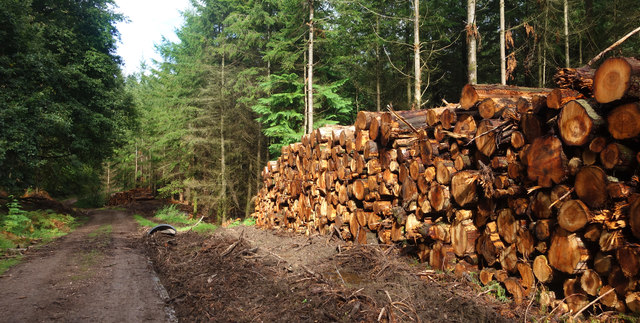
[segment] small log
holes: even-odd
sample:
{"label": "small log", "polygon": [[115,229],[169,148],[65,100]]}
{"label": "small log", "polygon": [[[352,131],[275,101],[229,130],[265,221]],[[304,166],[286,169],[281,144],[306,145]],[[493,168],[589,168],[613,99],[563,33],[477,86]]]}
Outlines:
{"label": "small log", "polygon": [[631,103],[619,106],[610,112],[607,118],[608,129],[610,134],[616,139],[627,139],[637,137],[640,133],[640,103]]}
{"label": "small log", "polygon": [[449,187],[440,184],[436,182],[432,182],[429,191],[428,195],[433,211],[438,212],[444,211],[449,208],[450,202],[450,198]]}
{"label": "small log", "polygon": [[527,151],[526,155],[527,165],[527,174],[529,179],[537,181],[538,185],[545,187],[551,187],[553,183],[559,184],[566,178],[567,172],[567,164],[563,149],[562,142],[555,136],[537,137]]}
{"label": "small log", "polygon": [[582,289],[588,294],[592,296],[596,296],[599,289],[601,288],[602,284],[600,277],[596,271],[592,269],[586,269],[580,277],[580,285]]}
{"label": "small log", "polygon": [[450,228],[451,243],[455,254],[459,257],[463,257],[475,253],[475,243],[479,235],[479,233],[477,229],[473,223],[473,221],[470,217],[469,219],[457,220],[453,222]]}
{"label": "small log", "polygon": [[589,258],[589,254],[582,241],[576,234],[572,234],[562,229],[557,229],[552,237],[550,248],[548,254],[550,265],[560,271],[570,274],[574,274],[579,273],[587,269],[587,262]]}
{"label": "small log", "polygon": [[595,99],[600,103],[608,103],[629,96],[635,98],[640,98],[640,61],[633,58],[621,57],[607,59],[595,72],[593,91]]}
{"label": "small log", "polygon": [[570,232],[574,232],[584,227],[588,222],[591,216],[590,212],[586,205],[582,201],[578,200],[570,200],[562,204],[562,205],[558,211],[558,223],[560,227]]}
{"label": "small log", "polygon": [[636,198],[634,202],[630,205],[629,212],[629,225],[633,234],[636,238],[640,239],[640,198]]}
{"label": "small log", "polygon": [[535,235],[537,239],[541,241],[549,239],[554,223],[555,225],[554,220],[550,219],[544,219],[536,221],[535,226]]}
{"label": "small log", "polygon": [[501,251],[499,255],[499,261],[503,269],[510,273],[515,273],[517,270],[517,265],[518,259],[516,251],[516,247],[514,243]]}
{"label": "small log", "polygon": [[603,285],[598,294],[598,295],[602,297],[600,299],[600,303],[610,308],[618,308],[619,300],[617,294],[613,292],[610,291],[614,289],[612,287],[608,285]]}
{"label": "small log", "polygon": [[515,278],[513,277],[509,277],[511,278],[507,278],[504,282],[506,290],[513,296],[515,304],[518,305],[522,303],[524,299],[525,295],[525,292],[519,281]]}
{"label": "small log", "polygon": [[489,284],[493,279],[495,272],[496,271],[492,268],[484,268],[480,271],[479,275],[479,279],[481,283],[485,286]]}
{"label": "small log", "polygon": [[631,164],[635,161],[635,153],[629,148],[618,143],[614,142],[607,145],[600,153],[600,157],[602,164],[605,169],[612,169],[614,168],[622,170],[627,170]]}
{"label": "small log", "polygon": [[487,119],[498,118],[501,114],[504,109],[508,107],[515,107],[516,103],[510,98],[487,98],[478,103],[478,111],[480,115],[483,119]]}
{"label": "small log", "polygon": [[454,174],[451,180],[451,193],[453,197],[457,204],[463,207],[469,205],[477,200],[477,196],[476,192],[477,188],[477,182],[479,178],[479,173],[476,171],[461,171]]}
{"label": "small log", "polygon": [[606,138],[601,136],[598,136],[593,139],[590,143],[588,149],[595,153],[599,153],[606,147],[607,143]]}
{"label": "small log", "polygon": [[539,191],[533,195],[530,202],[531,212],[536,218],[541,219],[547,219],[551,217],[552,213],[551,204],[552,202],[550,198],[549,194],[543,191]]}
{"label": "small log", "polygon": [[589,304],[589,300],[585,292],[581,288],[577,278],[571,278],[564,281],[563,290],[565,298],[565,301],[571,313],[576,313]]}
{"label": "small log", "polygon": [[536,278],[541,282],[545,283],[550,282],[553,278],[553,269],[549,265],[548,261],[545,255],[539,255],[534,259],[533,266],[533,271]]}
{"label": "small log", "polygon": [[500,127],[504,124],[502,120],[496,119],[484,119],[479,123],[476,134],[475,141],[477,149],[483,154],[489,158],[495,151],[497,147],[496,144],[496,133]]}
{"label": "small log", "polygon": [[625,302],[626,304],[628,309],[634,313],[640,313],[640,292],[630,292],[626,294],[625,298]]}
{"label": "small log", "polygon": [[640,270],[640,247],[632,247],[631,244],[623,247],[616,250],[616,256],[621,269],[625,276],[630,278],[636,276]]}
{"label": "small log", "polygon": [[510,209],[502,209],[498,211],[497,226],[498,232],[500,236],[506,243],[510,244],[515,242],[517,237],[518,225],[513,215],[513,211]]}
{"label": "small log", "polygon": [[536,282],[532,267],[529,263],[523,262],[518,262],[517,267],[519,273],[521,278],[520,280],[521,284],[525,289],[525,296],[527,296],[534,287]]}
{"label": "small log", "polygon": [[483,256],[489,266],[495,264],[498,259],[499,254],[505,249],[505,245],[501,240],[499,235],[497,231],[497,226],[495,222],[490,222],[486,224],[484,232],[479,237],[476,242],[476,249],[479,254]]}
{"label": "small log", "polygon": [[596,166],[585,166],[580,170],[576,176],[574,184],[575,191],[577,195],[584,203],[593,208],[600,208],[604,206],[608,199],[608,197],[606,189],[608,180],[607,176],[603,170]]}
{"label": "small log", "polygon": [[529,229],[523,226],[521,226],[518,231],[516,242],[517,250],[525,259],[528,259],[530,255],[534,252],[535,248],[535,239],[533,235]]}
{"label": "small log", "polygon": [[575,90],[568,88],[556,88],[551,91],[547,97],[546,103],[548,108],[553,109],[559,109],[567,103],[573,100],[584,98],[584,96],[579,92]]}
{"label": "small log", "polygon": [[573,146],[582,146],[589,142],[594,136],[594,132],[599,128],[605,124],[604,120],[593,108],[587,101],[582,99],[568,102],[562,109],[558,117],[557,123],[560,134],[566,145]]}

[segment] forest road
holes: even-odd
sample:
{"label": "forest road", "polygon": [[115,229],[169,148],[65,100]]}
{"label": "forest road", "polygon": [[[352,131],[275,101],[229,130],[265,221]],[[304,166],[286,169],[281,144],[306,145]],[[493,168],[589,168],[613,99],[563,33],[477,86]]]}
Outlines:
{"label": "forest road", "polygon": [[166,306],[162,295],[166,295],[141,248],[137,245],[140,241],[136,223],[130,214],[124,211],[112,210],[93,210],[88,212],[89,218],[88,222],[66,236],[37,250],[28,252],[23,262],[12,268],[0,278],[0,322],[30,322],[53,321],[76,322],[108,322],[175,321],[172,310]]}

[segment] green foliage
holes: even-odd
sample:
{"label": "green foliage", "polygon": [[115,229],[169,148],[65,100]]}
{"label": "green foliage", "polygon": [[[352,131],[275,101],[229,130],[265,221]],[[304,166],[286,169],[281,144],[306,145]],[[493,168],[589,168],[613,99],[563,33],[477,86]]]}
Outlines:
{"label": "green foliage", "polygon": [[496,298],[497,299],[502,302],[509,302],[510,300],[507,295],[506,293],[506,289],[497,281],[493,280],[482,288],[483,291],[489,291],[489,294]]}
{"label": "green foliage", "polygon": [[196,220],[191,219],[188,215],[181,211],[174,205],[168,205],[170,206],[165,206],[158,210],[155,214],[154,218],[160,221],[173,224],[184,224],[188,225],[195,224]]}
{"label": "green foliage", "polygon": [[32,221],[27,215],[29,214],[21,208],[22,207],[18,201],[13,196],[9,196],[10,201],[7,205],[8,209],[8,214],[4,218],[1,224],[3,228],[7,231],[17,235],[21,235],[25,233],[31,229],[33,231]]}
{"label": "green foliage", "polygon": [[0,41],[3,45],[0,51],[0,116],[0,179],[0,187],[10,191],[19,191],[30,186],[42,188],[55,195],[78,194],[84,193],[82,185],[88,177],[96,184],[101,163],[119,143],[123,130],[132,125],[131,97],[124,92],[124,84],[119,69],[120,59],[114,55],[117,33],[114,24],[123,18],[113,12],[112,0],[90,0],[81,2],[32,0],[28,1],[9,0],[0,2]]}
{"label": "green foliage", "polygon": [[244,219],[240,221],[241,220],[237,220],[228,225],[228,227],[243,226],[254,226],[256,222],[255,223],[255,218],[249,217],[248,217]]}

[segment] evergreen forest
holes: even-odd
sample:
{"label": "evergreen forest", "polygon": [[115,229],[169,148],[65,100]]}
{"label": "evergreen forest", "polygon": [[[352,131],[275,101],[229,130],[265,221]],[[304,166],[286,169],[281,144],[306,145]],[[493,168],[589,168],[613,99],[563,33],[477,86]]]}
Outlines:
{"label": "evergreen forest", "polygon": [[[581,66],[639,25],[640,15],[637,0],[467,0],[192,0],[190,8],[183,13],[184,23],[177,31],[179,41],[156,44],[162,60],[142,67],[133,76],[121,74],[122,59],[115,54],[119,37],[115,24],[125,19],[112,0],[0,0],[0,190],[11,193],[40,188],[57,197],[77,195],[98,204],[110,193],[137,187],[149,187],[160,196],[188,202],[200,213],[218,222],[252,212],[252,198],[260,187],[260,173],[267,161],[278,157],[282,146],[299,140],[306,131],[328,124],[352,124],[359,110],[426,109],[459,100],[462,87],[469,82],[506,84],[535,87],[552,87],[556,68]],[[607,55],[638,56],[640,34],[636,34]],[[501,73],[501,43],[505,48],[505,73]],[[469,48],[475,48],[474,60],[470,60]]]}

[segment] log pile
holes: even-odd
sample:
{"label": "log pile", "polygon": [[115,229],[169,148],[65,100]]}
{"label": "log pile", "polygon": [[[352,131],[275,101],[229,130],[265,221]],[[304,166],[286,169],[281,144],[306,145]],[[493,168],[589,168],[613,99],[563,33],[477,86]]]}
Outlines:
{"label": "log pile", "polygon": [[542,295],[549,303],[575,313],[595,299],[606,308],[636,312],[640,311],[640,198],[637,173],[640,160],[640,66],[636,60],[614,58],[606,61],[597,71],[568,74],[560,70],[558,89],[527,88],[495,85],[465,85],[460,102],[428,110],[377,112],[359,111],[354,125],[322,127],[303,137],[300,142],[284,147],[278,160],[269,162],[262,173],[264,184],[257,197],[254,216],[259,226],[307,233],[335,234],[343,239],[358,242],[402,243],[413,246],[418,258],[436,269],[479,270],[479,279],[484,285],[493,280],[501,282],[518,303],[533,294],[539,281],[558,296]]}
{"label": "log pile", "polygon": [[131,203],[135,201],[148,200],[154,199],[153,195],[150,188],[139,188],[135,188],[127,191],[112,193],[106,205],[109,206],[114,206],[127,204]]}

